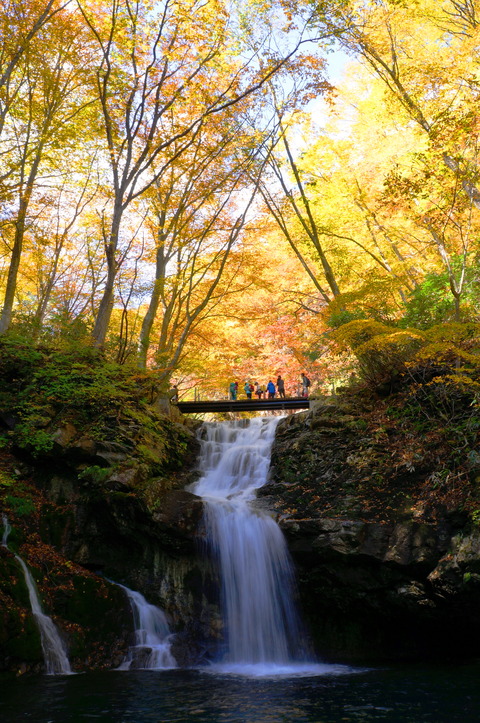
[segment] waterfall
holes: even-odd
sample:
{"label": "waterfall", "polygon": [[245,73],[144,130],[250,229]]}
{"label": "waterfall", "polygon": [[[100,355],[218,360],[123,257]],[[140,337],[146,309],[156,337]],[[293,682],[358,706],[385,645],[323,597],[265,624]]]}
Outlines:
{"label": "waterfall", "polygon": [[2,545],[2,546],[7,548],[8,550],[7,542],[11,529],[11,527],[5,514],[2,517],[3,526]]}
{"label": "waterfall", "polygon": [[294,601],[295,589],[292,565],[282,532],[270,515],[252,506],[256,490],[266,483],[270,462],[270,455],[278,417],[260,418],[248,420],[204,424],[201,431],[202,449],[200,464],[201,477],[190,490],[204,499],[206,509],[204,517],[205,533],[209,547],[218,563],[222,585],[222,611],[224,620],[226,651],[219,666],[223,671],[262,674],[291,671],[305,662],[308,648]]}
{"label": "waterfall", "polygon": [[133,612],[135,632],[135,645],[130,648],[124,662],[120,665],[119,670],[140,669],[158,670],[176,668],[177,664],[170,650],[171,640],[171,634],[165,614],[160,608],[148,603],[141,593],[131,590],[125,586],[116,583],[125,591]]}
{"label": "waterfall", "polygon": [[[51,618],[44,613],[42,607],[34,580],[29,570],[21,557],[13,553],[23,572],[28,592],[32,612],[40,633],[41,644],[46,668],[46,673],[50,675],[64,675],[72,673],[65,647],[58,630]],[[8,548],[7,541],[11,528],[5,515],[3,517],[3,530],[2,545]]]}
{"label": "waterfall", "polygon": [[33,615],[39,629],[47,674],[52,675],[63,675],[72,673],[70,665],[64,645],[57,628],[50,617],[43,612],[34,580],[24,561],[18,555],[14,554],[15,558],[22,568],[24,574]]}

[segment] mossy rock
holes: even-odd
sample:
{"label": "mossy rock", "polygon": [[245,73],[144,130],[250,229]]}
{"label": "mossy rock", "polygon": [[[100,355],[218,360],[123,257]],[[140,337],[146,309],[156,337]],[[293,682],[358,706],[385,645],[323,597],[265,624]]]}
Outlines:
{"label": "mossy rock", "polygon": [[0,668],[7,669],[14,669],[21,663],[42,663],[43,656],[38,628],[32,615],[28,593],[24,580],[22,571],[14,558],[6,552],[0,558]]}
{"label": "mossy rock", "polygon": [[12,664],[24,662],[31,663],[43,663],[43,653],[41,645],[40,634],[36,623],[31,612],[24,610],[9,610],[2,622],[5,637],[2,641],[2,658],[11,659],[9,666],[11,668]]}
{"label": "mossy rock", "polygon": [[74,575],[72,579],[73,588],[62,594],[57,594],[56,609],[69,624],[69,652],[72,659],[76,659],[79,666],[89,667],[89,660],[93,658],[99,667],[112,667],[112,661],[126,645],[126,640],[131,634],[133,627],[132,615],[125,595],[119,587],[99,578]]}

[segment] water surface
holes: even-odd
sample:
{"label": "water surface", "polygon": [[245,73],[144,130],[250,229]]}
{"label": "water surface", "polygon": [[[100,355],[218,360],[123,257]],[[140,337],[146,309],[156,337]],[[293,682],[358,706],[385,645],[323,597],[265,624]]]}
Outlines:
{"label": "water surface", "polygon": [[365,723],[372,721],[418,723],[429,721],[433,723],[477,723],[480,719],[480,663],[475,665],[404,667],[374,669],[348,674],[333,674],[313,677],[272,678],[253,678],[186,670],[105,672],[62,677],[38,676],[0,683],[0,720],[4,723],[27,721],[34,723],[75,723],[87,721],[101,723]]}

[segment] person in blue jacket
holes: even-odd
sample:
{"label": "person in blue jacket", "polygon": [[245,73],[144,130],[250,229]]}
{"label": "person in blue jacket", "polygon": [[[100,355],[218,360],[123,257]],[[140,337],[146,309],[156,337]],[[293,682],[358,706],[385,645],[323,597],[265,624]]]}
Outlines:
{"label": "person in blue jacket", "polygon": [[274,399],[275,397],[275,386],[274,384],[270,379],[267,385],[268,400],[269,399]]}

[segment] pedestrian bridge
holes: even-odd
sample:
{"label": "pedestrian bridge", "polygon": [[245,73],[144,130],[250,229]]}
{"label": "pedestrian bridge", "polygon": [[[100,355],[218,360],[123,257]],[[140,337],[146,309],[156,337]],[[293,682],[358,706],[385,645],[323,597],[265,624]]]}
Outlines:
{"label": "pedestrian bridge", "polygon": [[308,398],[300,397],[292,398],[258,399],[223,400],[207,401],[181,401],[177,403],[178,410],[185,414],[194,413],[203,413],[253,411],[309,409],[309,402]]}

